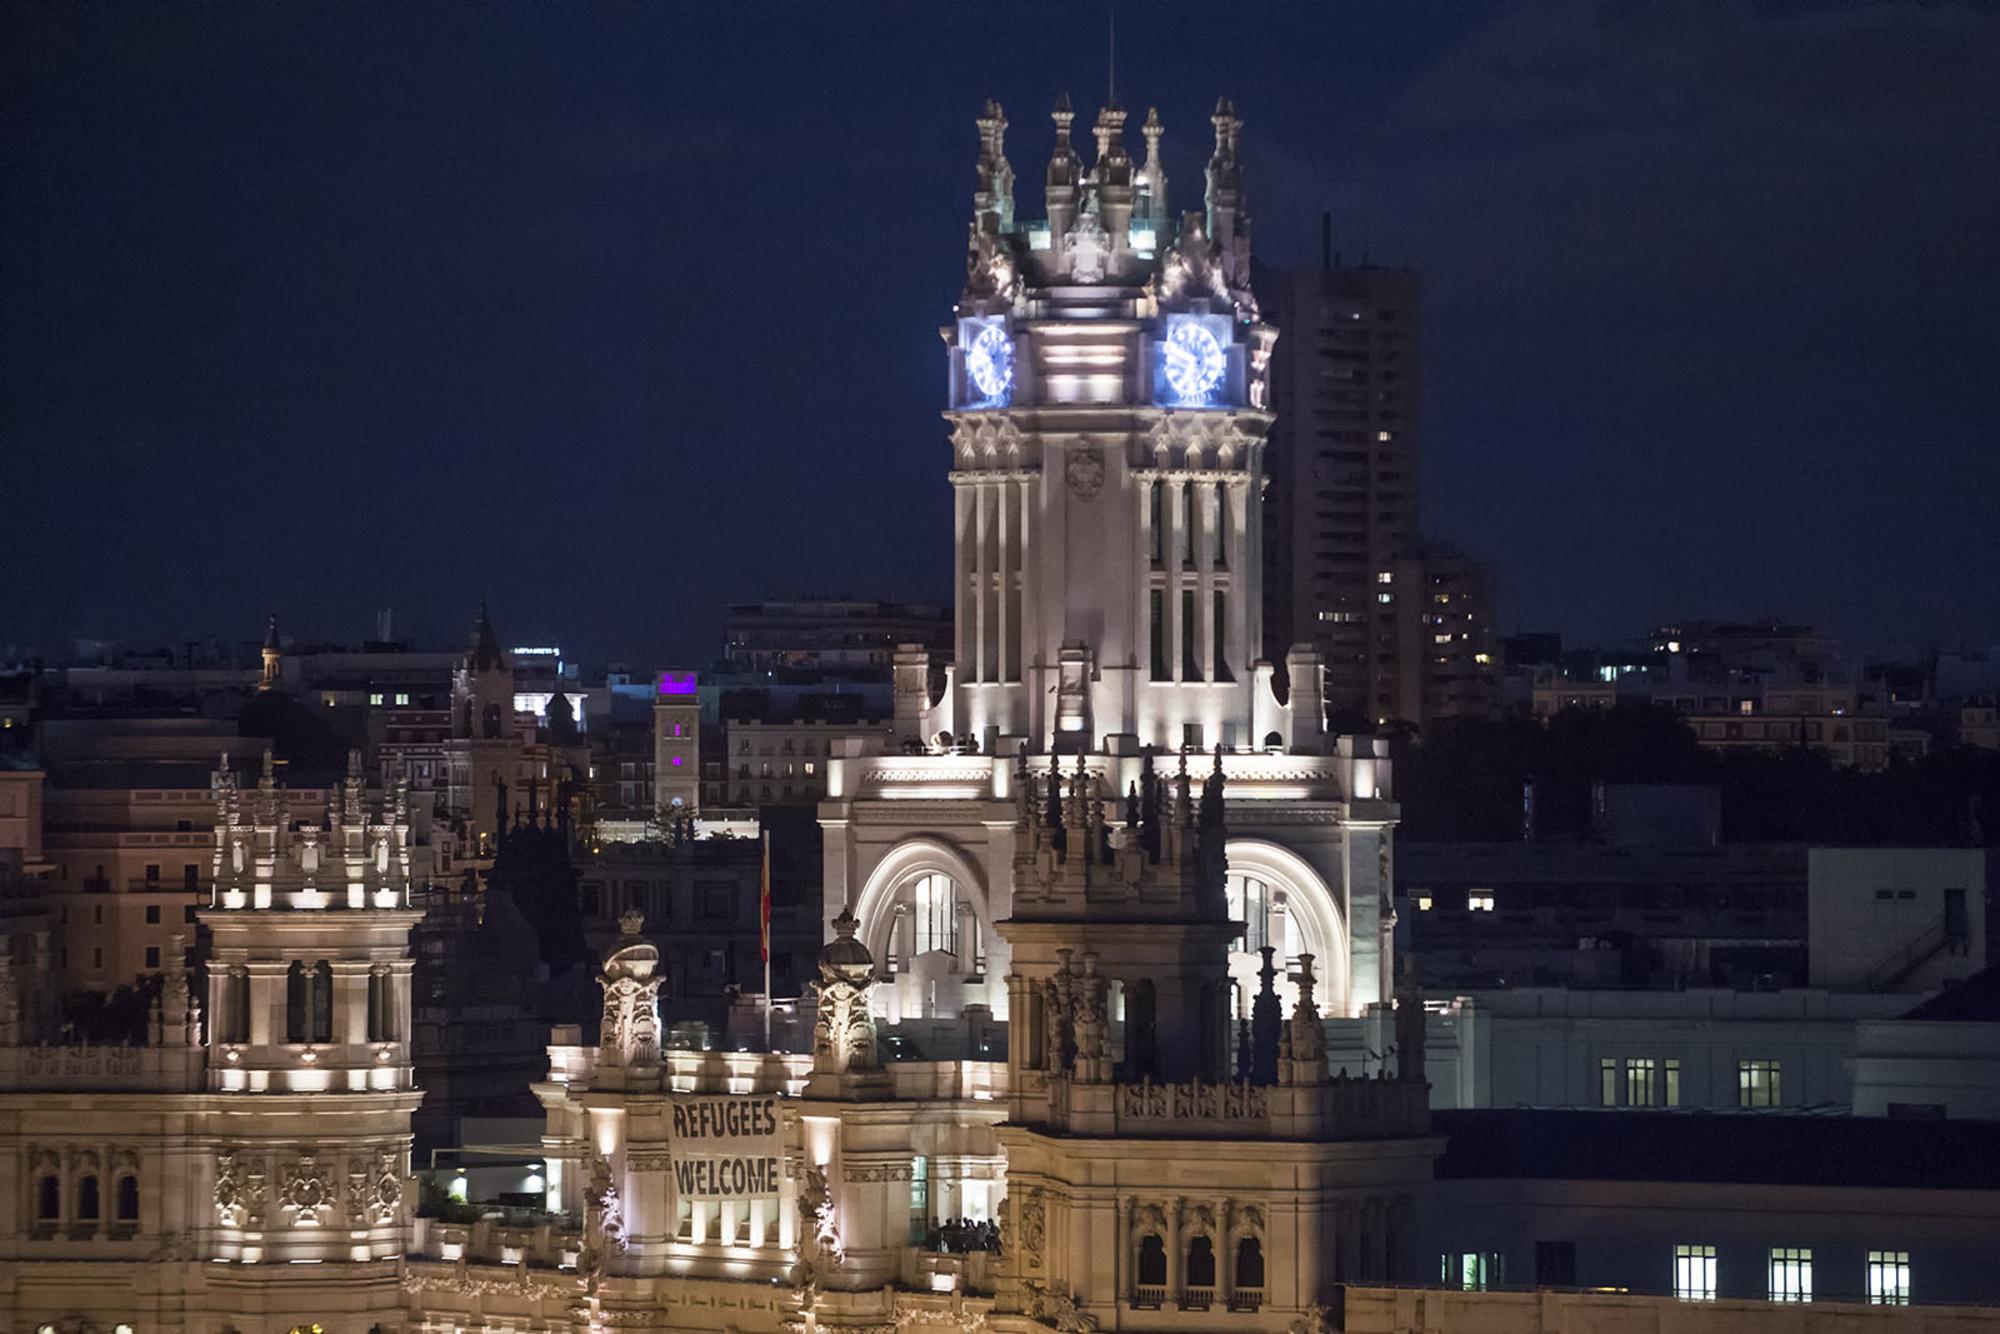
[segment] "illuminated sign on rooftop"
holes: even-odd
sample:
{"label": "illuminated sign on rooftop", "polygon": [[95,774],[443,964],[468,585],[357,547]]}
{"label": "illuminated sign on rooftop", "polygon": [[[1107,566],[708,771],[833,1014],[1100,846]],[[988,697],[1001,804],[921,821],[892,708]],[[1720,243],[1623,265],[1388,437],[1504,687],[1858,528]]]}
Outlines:
{"label": "illuminated sign on rooftop", "polygon": [[692,696],[697,693],[696,674],[692,672],[661,672],[657,689],[660,696]]}

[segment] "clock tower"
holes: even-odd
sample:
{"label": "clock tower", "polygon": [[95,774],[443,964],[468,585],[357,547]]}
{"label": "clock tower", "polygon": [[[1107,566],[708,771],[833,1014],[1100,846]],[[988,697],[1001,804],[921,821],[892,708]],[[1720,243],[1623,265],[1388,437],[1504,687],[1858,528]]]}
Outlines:
{"label": "clock tower", "polygon": [[1158,150],[1163,129],[1156,111],[1145,120],[1146,159],[1136,165],[1124,144],[1125,111],[1105,108],[1094,126],[1096,165],[1083,171],[1074,146],[1067,98],[1057,104],[1045,221],[1016,224],[1002,113],[991,103],[979,121],[982,143],[964,293],[947,328],[955,506],[956,656],[950,730],[983,750],[1086,753],[1114,738],[1165,749],[1255,746],[1280,729],[1273,709],[1258,732],[1261,627],[1260,506],[1273,328],[1262,322],[1249,282],[1249,229],[1237,153],[1240,123],[1227,99],[1217,103],[1204,209],[1173,215]]}
{"label": "clock tower", "polygon": [[[1240,155],[1242,123],[1227,97],[1214,103],[1202,206],[1176,212],[1162,158],[1163,120],[1148,110],[1132,151],[1124,108],[1104,107],[1084,134],[1066,97],[1055,104],[1040,218],[1017,208],[1004,111],[991,101],[982,110],[963,285],[943,337],[955,594],[954,658],[938,694],[921,645],[897,651],[894,734],[884,745],[844,742],[828,760],[825,861],[827,931],[844,908],[884,976],[870,997],[884,1019],[946,1018],[977,1006],[1012,1022],[1018,1004],[1089,951],[1111,998],[1113,1035],[1123,1042],[1125,989],[1152,982],[1160,1027],[1194,1025],[1194,1048],[1166,1051],[1159,1075],[1234,1068],[1270,946],[1278,1001],[1288,1011],[1309,987],[1329,1014],[1358,1021],[1389,1000],[1393,924],[1389,761],[1375,739],[1327,737],[1318,654],[1300,645],[1279,665],[1262,659],[1262,510],[1271,354],[1279,332],[1264,320],[1250,280],[1251,226]],[[1056,891],[1024,881],[1020,857],[1053,808],[1087,824],[1098,808],[1151,810],[1182,774],[1218,793],[1198,911],[1175,920],[1187,947],[1162,962],[1164,907],[1194,893],[1191,873],[1148,872],[1143,892],[1127,879],[1110,899],[1095,879],[1079,910],[1028,931]],[[1020,824],[1017,785],[1034,782],[1040,823]],[[1107,916],[1142,923],[1115,943],[1098,931]]]}

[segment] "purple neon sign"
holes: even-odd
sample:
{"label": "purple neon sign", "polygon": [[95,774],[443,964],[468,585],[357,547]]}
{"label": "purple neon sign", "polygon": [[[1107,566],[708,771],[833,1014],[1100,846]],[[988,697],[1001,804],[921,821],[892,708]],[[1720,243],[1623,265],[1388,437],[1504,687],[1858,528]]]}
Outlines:
{"label": "purple neon sign", "polygon": [[660,677],[657,690],[659,695],[689,696],[697,693],[696,674],[692,672],[663,672]]}

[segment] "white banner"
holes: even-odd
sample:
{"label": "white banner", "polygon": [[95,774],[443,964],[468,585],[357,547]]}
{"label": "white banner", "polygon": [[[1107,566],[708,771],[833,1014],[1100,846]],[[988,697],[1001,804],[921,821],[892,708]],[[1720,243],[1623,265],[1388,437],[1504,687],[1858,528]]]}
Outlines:
{"label": "white banner", "polygon": [[782,1165],[782,1146],[778,1100],[775,1094],[751,1095],[674,1095],[670,1104],[670,1142],[676,1190],[680,1197],[695,1199],[738,1199],[779,1194]]}

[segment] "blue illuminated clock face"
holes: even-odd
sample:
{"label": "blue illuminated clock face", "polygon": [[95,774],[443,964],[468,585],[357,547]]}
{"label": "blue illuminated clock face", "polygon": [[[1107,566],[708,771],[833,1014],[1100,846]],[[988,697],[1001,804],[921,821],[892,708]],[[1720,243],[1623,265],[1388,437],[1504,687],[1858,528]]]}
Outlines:
{"label": "blue illuminated clock face", "polygon": [[1014,345],[1001,324],[987,324],[979,333],[966,352],[965,363],[968,376],[983,399],[990,403],[1004,402],[1012,389],[1014,370]]}
{"label": "blue illuminated clock face", "polygon": [[1224,353],[1214,334],[1193,318],[1172,320],[1164,346],[1162,367],[1168,386],[1177,402],[1185,404],[1206,404],[1222,379],[1225,368]]}

